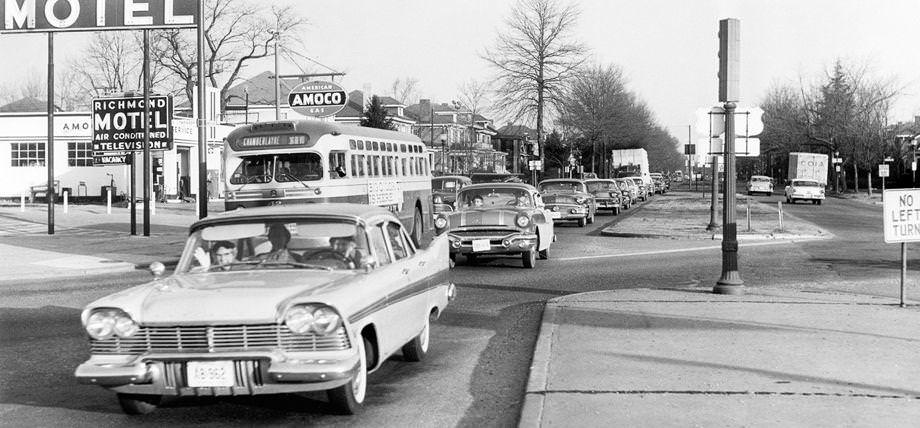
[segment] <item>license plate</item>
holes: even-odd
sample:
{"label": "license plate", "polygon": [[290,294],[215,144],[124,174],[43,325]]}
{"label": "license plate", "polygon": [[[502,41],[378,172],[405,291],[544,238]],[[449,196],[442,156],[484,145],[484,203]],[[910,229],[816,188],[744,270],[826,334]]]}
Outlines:
{"label": "license plate", "polygon": [[490,241],[486,239],[482,239],[478,240],[472,240],[472,248],[474,252],[486,251],[490,250],[491,246],[490,245]]}
{"label": "license plate", "polygon": [[211,362],[187,362],[187,383],[189,387],[227,387],[234,386],[234,367],[232,361],[215,361]]}
{"label": "license plate", "polygon": [[553,219],[557,219],[561,218],[561,213],[557,212],[551,212],[551,218]]}

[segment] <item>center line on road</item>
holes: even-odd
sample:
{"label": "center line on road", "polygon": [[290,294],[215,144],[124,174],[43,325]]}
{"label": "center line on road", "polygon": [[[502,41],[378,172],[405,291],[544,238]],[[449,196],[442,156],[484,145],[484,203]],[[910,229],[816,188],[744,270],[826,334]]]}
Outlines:
{"label": "center line on road", "polygon": [[[721,245],[717,246],[712,246],[688,248],[649,251],[615,254],[588,256],[580,257],[556,258],[553,260],[562,261],[570,261],[594,259],[638,256],[649,255],[674,253],[698,251],[706,251],[716,249],[721,249]],[[743,244],[739,245],[740,248],[749,247],[787,244],[801,241],[771,241],[766,242]]]}

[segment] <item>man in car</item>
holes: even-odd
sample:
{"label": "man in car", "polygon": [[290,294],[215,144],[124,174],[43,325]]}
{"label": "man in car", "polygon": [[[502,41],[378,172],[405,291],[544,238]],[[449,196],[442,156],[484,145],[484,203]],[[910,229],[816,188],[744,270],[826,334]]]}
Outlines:
{"label": "man in car", "polygon": [[287,246],[291,239],[291,235],[286,226],[280,223],[274,223],[269,226],[267,237],[271,245],[271,251],[257,256],[260,261],[281,262],[300,262],[299,257],[295,254],[288,250]]}
{"label": "man in car", "polygon": [[353,269],[359,266],[362,258],[360,252],[357,248],[357,244],[353,236],[343,236],[341,237],[334,237],[330,238],[330,245],[333,251],[341,256],[348,266],[348,269]]}
{"label": "man in car", "polygon": [[[219,241],[214,243],[211,249],[210,256],[200,247],[196,249],[195,256],[199,266],[192,270],[197,272],[202,271],[214,270],[227,271],[231,269],[231,265],[236,261],[237,250],[235,244],[229,241]],[[211,262],[212,258],[214,262]]]}

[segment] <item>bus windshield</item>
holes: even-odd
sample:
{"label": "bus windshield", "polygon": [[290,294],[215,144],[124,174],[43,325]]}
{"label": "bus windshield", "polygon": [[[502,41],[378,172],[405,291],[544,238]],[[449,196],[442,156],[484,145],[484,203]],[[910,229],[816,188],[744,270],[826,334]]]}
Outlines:
{"label": "bus windshield", "polygon": [[323,170],[320,156],[315,153],[287,153],[285,154],[257,155],[243,156],[242,161],[230,177],[230,184],[268,183],[273,180],[277,182],[297,182],[322,180]]}

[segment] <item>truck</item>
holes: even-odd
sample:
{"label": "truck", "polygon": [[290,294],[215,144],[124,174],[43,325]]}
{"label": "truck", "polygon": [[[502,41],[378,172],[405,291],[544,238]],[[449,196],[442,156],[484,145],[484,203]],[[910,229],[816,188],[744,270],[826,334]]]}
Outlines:
{"label": "truck", "polygon": [[631,176],[648,177],[650,172],[649,168],[648,157],[646,150],[641,148],[637,149],[624,149],[612,150],[611,155],[611,169],[617,177]]}
{"label": "truck", "polygon": [[812,180],[817,181],[823,186],[827,186],[828,164],[828,155],[825,154],[813,153],[793,152],[789,154],[789,165],[787,178],[790,180],[799,179]]}

